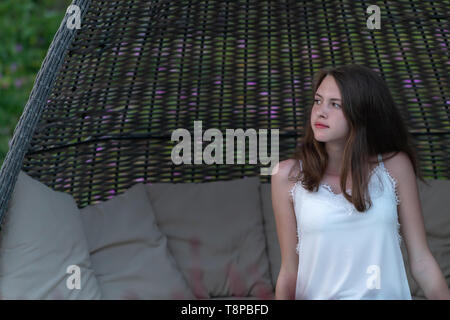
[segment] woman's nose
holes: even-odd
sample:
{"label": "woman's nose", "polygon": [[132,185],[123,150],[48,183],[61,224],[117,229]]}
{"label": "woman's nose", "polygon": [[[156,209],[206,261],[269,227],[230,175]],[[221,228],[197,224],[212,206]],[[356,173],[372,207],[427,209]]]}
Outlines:
{"label": "woman's nose", "polygon": [[316,112],[317,116],[322,118],[326,118],[327,116],[326,112],[324,107],[320,106],[319,106]]}

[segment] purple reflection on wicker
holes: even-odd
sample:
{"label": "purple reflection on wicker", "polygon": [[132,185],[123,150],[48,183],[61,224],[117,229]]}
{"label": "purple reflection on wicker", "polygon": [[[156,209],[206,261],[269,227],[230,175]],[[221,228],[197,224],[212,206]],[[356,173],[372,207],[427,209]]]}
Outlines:
{"label": "purple reflection on wicker", "polygon": [[421,80],[417,79],[412,79],[414,80],[409,79],[405,79],[404,81],[403,79],[403,82],[408,83],[418,83],[422,82]]}

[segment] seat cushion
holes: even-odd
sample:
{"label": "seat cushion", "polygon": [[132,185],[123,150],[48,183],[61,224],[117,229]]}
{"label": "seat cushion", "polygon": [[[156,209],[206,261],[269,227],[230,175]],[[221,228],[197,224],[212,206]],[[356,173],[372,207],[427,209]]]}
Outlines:
{"label": "seat cushion", "polygon": [[[428,245],[446,280],[449,287],[450,285],[450,216],[449,212],[450,204],[450,199],[448,196],[450,193],[450,180],[439,180],[431,179],[426,181],[431,185],[429,187],[419,180],[417,180],[419,193],[427,236]],[[418,285],[412,276],[407,258],[407,252],[404,240],[401,247],[407,269],[408,280],[413,298],[419,300],[426,298],[423,291]]]}
{"label": "seat cushion", "polygon": [[263,299],[272,297],[273,290],[266,250],[259,191],[259,176],[237,180],[200,183],[155,183],[147,185],[149,197],[153,207],[160,230],[167,236],[169,247],[180,268],[197,298],[202,299],[220,297],[239,296],[237,297],[255,296]]}
{"label": "seat cushion", "polygon": [[109,200],[88,206],[80,210],[83,223],[88,241],[93,268],[98,279],[104,299],[194,299],[192,292],[184,279],[167,247],[167,239],[160,231],[156,223],[152,207],[147,195],[145,186],[141,183],[133,186],[123,193]]}
{"label": "seat cushion", "polygon": [[92,269],[88,248],[80,216],[79,210],[73,197],[67,193],[57,192],[31,177],[24,172],[20,171],[5,217],[4,225],[0,233],[0,299],[101,299],[101,292]]}
{"label": "seat cushion", "polygon": [[275,219],[272,205],[271,192],[271,183],[261,183],[261,188],[260,188],[262,203],[262,209],[264,221],[264,229],[266,236],[269,260],[270,264],[271,274],[272,283],[275,289],[277,280],[281,265],[281,253],[278,238]]}

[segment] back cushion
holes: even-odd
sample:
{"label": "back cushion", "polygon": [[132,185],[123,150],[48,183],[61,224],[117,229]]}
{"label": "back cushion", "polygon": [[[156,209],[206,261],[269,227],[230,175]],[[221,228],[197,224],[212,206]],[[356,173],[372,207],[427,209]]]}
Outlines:
{"label": "back cushion", "polygon": [[271,298],[273,290],[266,250],[259,191],[259,176],[237,180],[202,183],[160,183],[148,184],[147,189],[160,229],[167,237],[170,250],[197,298],[237,296],[243,297],[254,296],[261,298]]}
{"label": "back cushion", "polygon": [[21,171],[20,172],[4,219],[4,224],[0,233],[0,299],[101,299],[101,292],[91,266],[91,261],[78,207],[73,197],[69,194],[55,191]]}
{"label": "back cushion", "polygon": [[264,222],[264,228],[266,236],[267,243],[268,253],[270,264],[271,273],[272,281],[273,286],[276,287],[276,284],[281,265],[281,253],[277,234],[276,225],[272,204],[271,191],[271,183],[261,183],[261,190],[262,207]]}
{"label": "back cushion", "polygon": [[152,207],[147,195],[145,186],[141,183],[133,186],[123,193],[107,201],[88,206],[80,210],[83,223],[86,231],[92,263],[101,288],[104,299],[193,299],[194,297],[189,287],[184,279],[167,247],[167,239],[160,231],[156,223]]}

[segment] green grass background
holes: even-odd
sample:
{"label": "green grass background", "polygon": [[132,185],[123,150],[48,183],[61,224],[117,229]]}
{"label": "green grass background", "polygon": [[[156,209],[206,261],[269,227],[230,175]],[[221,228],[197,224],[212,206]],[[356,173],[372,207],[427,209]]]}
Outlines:
{"label": "green grass background", "polygon": [[12,136],[16,125],[24,108],[32,89],[34,81],[47,52],[50,44],[65,14],[67,7],[71,4],[72,0],[0,0],[0,129],[0,167],[3,162],[9,147],[8,143]]}

